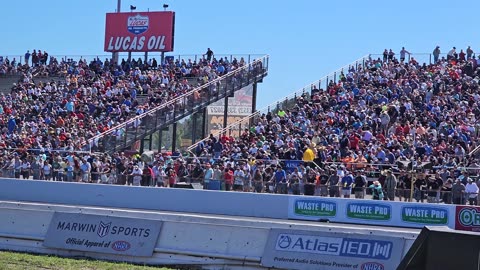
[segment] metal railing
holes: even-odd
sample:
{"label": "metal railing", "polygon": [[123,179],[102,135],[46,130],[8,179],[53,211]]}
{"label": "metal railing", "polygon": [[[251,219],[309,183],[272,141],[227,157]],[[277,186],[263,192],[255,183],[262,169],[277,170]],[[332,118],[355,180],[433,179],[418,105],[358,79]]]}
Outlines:
{"label": "metal railing", "polygon": [[[92,61],[98,58],[102,61],[106,59],[111,60],[112,54],[77,54],[73,55],[65,54],[63,55],[55,54],[53,55],[49,55],[49,59],[47,61],[47,65],[51,56],[52,57],[56,58],[59,62],[63,60],[67,62],[67,59],[73,59],[74,61],[85,60],[88,62]],[[264,56],[264,54],[216,54],[211,57],[218,60],[226,58],[231,63],[235,58],[239,61],[243,58],[246,63],[250,63],[256,59],[260,58]],[[174,61],[179,60],[179,61],[184,60],[186,63],[189,59],[196,62],[208,58],[203,54],[165,54],[166,59],[173,58]],[[24,55],[0,55],[4,57],[4,61],[7,57],[11,62],[14,58],[18,64],[24,64]],[[132,53],[130,57],[132,59],[145,61],[145,53]],[[152,59],[155,58],[160,66],[161,55],[158,53],[148,53],[148,59]],[[120,62],[124,59],[127,60],[128,58],[128,53],[120,53],[118,58]],[[30,55],[29,63],[33,59]]]}
{"label": "metal railing", "polygon": [[239,89],[262,79],[267,75],[268,67],[268,55],[267,55],[214,80],[205,84],[150,110],[93,137],[88,140],[88,148],[83,150],[111,152],[124,148],[162,128],[179,120],[190,114],[199,110],[212,103],[232,94]]}
{"label": "metal railing", "polygon": [[[353,67],[356,71],[359,66],[364,66],[365,62],[369,60],[369,56],[366,55],[332,72],[318,80],[311,83],[287,96],[282,98],[247,116],[246,116],[239,120],[216,132],[212,133],[213,136],[218,136],[229,132],[231,136],[234,129],[242,133],[242,127],[248,128],[253,125],[254,119],[264,113],[283,107],[288,107],[289,103],[293,104],[298,98],[305,94],[310,95],[310,92],[315,88],[319,90],[323,87],[327,88],[330,82],[336,83],[341,78],[339,78],[342,74],[346,74]],[[192,151],[199,144],[208,140],[209,136],[199,141],[187,148],[188,151]]]}
{"label": "metal railing", "polygon": [[[429,65],[430,64],[434,64],[435,57],[434,57],[433,53],[406,53],[405,56],[405,62],[411,62],[409,61],[414,60],[417,62],[421,65],[425,63],[425,64]],[[369,54],[373,61],[374,60],[379,60],[377,59],[383,60],[384,58],[383,54],[379,53],[374,53],[376,54]],[[447,53],[440,53],[438,59],[438,60],[447,59]],[[396,52],[394,56],[395,59],[400,60],[400,53]],[[474,59],[475,55],[473,55]]]}
{"label": "metal railing", "polygon": [[[289,176],[286,181],[276,182],[273,175],[271,179],[255,180],[251,174],[246,175],[240,184],[233,179],[228,180],[223,177],[219,179],[204,179],[203,175],[195,177],[190,173],[185,176],[152,175],[148,169],[139,174],[120,172],[113,168],[107,172],[101,172],[83,171],[69,166],[68,169],[52,169],[48,171],[41,169],[0,169],[1,178],[8,178],[21,180],[32,180],[62,182],[70,182],[100,184],[154,187],[171,187],[175,188],[177,183],[197,184],[200,188],[221,191],[234,191],[283,194],[306,195],[325,197],[345,197],[344,188],[340,178],[336,183],[329,180],[323,184],[318,180],[312,183],[302,179],[292,180]],[[366,175],[366,181],[363,186],[357,186],[353,183],[346,189],[350,191],[346,197],[361,199],[371,199],[396,201],[438,203],[463,205],[467,204],[474,205],[479,205],[478,193],[461,190],[455,191],[444,189],[445,186],[434,189],[428,188],[427,184],[417,188],[414,180],[404,187],[389,189],[384,186],[377,193],[380,197],[374,198],[373,193],[373,183],[378,181],[378,177]],[[305,185],[312,185],[314,190],[314,194],[306,194]],[[330,179],[331,175],[326,175]]]}

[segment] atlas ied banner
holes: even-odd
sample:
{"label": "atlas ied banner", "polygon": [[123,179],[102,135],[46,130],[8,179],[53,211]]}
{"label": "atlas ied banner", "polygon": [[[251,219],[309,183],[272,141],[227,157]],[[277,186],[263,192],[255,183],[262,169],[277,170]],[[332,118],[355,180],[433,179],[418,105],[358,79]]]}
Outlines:
{"label": "atlas ied banner", "polygon": [[397,238],[384,236],[360,235],[354,235],[343,233],[318,232],[282,229],[271,229],[261,262],[262,266],[281,269],[316,270],[336,269],[341,270],[354,269],[367,270],[371,269],[382,270],[394,270],[400,262],[406,240]]}
{"label": "atlas ied banner", "polygon": [[175,12],[166,11],[164,12],[106,13],[106,20],[104,50],[110,52],[145,52],[149,51],[153,52],[157,51],[166,52],[173,51],[174,43],[174,24]]}
{"label": "atlas ied banner", "polygon": [[113,217],[97,215],[55,212],[47,232],[43,245],[47,247],[54,248],[92,252],[106,253],[137,256],[152,256],[160,231],[162,221],[120,217]]}

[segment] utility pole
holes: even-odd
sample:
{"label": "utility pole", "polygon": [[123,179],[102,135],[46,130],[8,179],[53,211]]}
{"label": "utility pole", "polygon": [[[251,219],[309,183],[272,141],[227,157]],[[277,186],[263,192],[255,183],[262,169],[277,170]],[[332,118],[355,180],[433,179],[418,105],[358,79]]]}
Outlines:
{"label": "utility pole", "polygon": [[[118,52],[112,52],[112,61],[116,66],[118,63]],[[116,12],[119,13],[121,12],[121,0],[117,0],[117,7]]]}

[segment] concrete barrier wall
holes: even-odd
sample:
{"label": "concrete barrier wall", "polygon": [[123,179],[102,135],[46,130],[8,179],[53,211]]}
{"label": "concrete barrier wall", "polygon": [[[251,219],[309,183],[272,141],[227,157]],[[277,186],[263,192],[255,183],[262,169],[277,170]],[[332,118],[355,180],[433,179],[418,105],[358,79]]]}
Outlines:
{"label": "concrete barrier wall", "polygon": [[[411,246],[418,233],[418,230],[358,227],[346,225],[335,225],[297,221],[209,216],[175,213],[164,213],[156,211],[134,210],[123,210],[99,207],[83,207],[62,205],[16,202],[0,202],[0,249],[52,254],[63,256],[78,256],[109,260],[153,264],[171,264],[200,265],[206,269],[266,269],[261,262],[269,237],[272,228],[289,230],[327,233],[333,236],[337,233],[341,233],[356,236],[384,238],[395,238],[402,242],[402,257]],[[161,231],[151,257],[123,256],[113,254],[79,251],[65,249],[49,248],[43,245],[54,212],[88,214],[154,220],[162,221]],[[77,220],[81,221],[83,217],[79,216]]]}
{"label": "concrete barrier wall", "polygon": [[212,214],[287,219],[288,195],[276,195],[232,192],[224,192],[184,189],[176,189],[141,187],[104,185],[26,180],[0,179],[0,200],[53,203],[72,205],[105,206],[105,207],[139,209]]}

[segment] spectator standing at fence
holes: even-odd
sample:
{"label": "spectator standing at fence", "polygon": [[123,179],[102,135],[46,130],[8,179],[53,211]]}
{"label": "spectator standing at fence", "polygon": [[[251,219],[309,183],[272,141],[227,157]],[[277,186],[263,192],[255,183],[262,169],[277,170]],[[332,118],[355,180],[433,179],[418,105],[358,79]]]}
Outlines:
{"label": "spectator standing at fence", "polygon": [[466,61],[466,55],[464,51],[463,50],[462,48],[459,54],[459,61]]}
{"label": "spectator standing at fence", "polygon": [[372,199],[375,200],[383,200],[384,198],[383,188],[382,187],[379,181],[374,181],[373,184],[368,187],[368,188],[372,189]]}
{"label": "spectator standing at fence", "polygon": [[456,52],[456,47],[453,47],[447,54],[447,60],[456,60],[458,56],[458,54]]}
{"label": "spectator standing at fence", "polygon": [[474,183],[472,178],[468,178],[468,182],[466,186],[465,187],[465,191],[467,195],[467,200],[468,198],[469,205],[477,205],[477,200],[479,189],[479,188],[475,182]]}
{"label": "spectator standing at fence", "polygon": [[387,171],[387,175],[385,181],[385,188],[387,195],[387,199],[393,201],[395,200],[395,192],[397,185],[397,181],[396,177],[393,173],[391,169],[390,169],[388,170]]}
{"label": "spectator standing at fence", "polygon": [[209,48],[207,48],[207,52],[203,55],[206,55],[207,57],[207,61],[209,62],[211,61],[214,54],[214,52]]}
{"label": "spectator standing at fence", "polygon": [[448,178],[446,182],[444,184],[441,189],[443,195],[442,198],[443,203],[447,204],[451,204],[452,202],[452,189],[453,183],[451,178]]}
{"label": "spectator standing at fence", "polygon": [[388,58],[389,62],[392,62],[394,58],[395,53],[394,53],[392,49],[390,49],[388,53]]}
{"label": "spectator standing at fence", "polygon": [[233,186],[234,180],[234,171],[228,166],[224,169],[223,178],[225,181],[225,190],[227,191],[231,191]]}
{"label": "spectator standing at fence", "polygon": [[347,172],[344,177],[343,176],[341,180],[341,184],[342,196],[345,198],[350,198],[351,196],[352,187],[354,180],[352,175],[350,171],[347,171]]}
{"label": "spectator standing at fence", "polygon": [[28,49],[24,56],[25,60],[25,64],[28,65],[29,65],[29,61],[31,54],[29,51]]}
{"label": "spectator standing at fence", "polygon": [[327,183],[329,188],[329,193],[330,197],[339,197],[339,185],[340,179],[339,175],[335,173],[337,171],[334,169],[333,168],[330,172],[330,176]]}
{"label": "spectator standing at fence", "polygon": [[463,199],[465,191],[465,187],[459,179],[457,179],[452,187],[452,198],[453,204],[455,204],[459,205],[464,204],[463,201]]}
{"label": "spectator standing at fence", "polygon": [[415,187],[415,195],[414,195],[417,202],[419,202],[419,201],[423,203],[425,198],[425,189],[427,188],[427,184],[424,175],[420,175],[415,181],[414,183]]}
{"label": "spectator standing at fence", "polygon": [[356,172],[356,175],[354,181],[354,186],[353,188],[356,200],[357,199],[363,199],[365,196],[365,189],[367,184],[367,180],[365,174],[364,176],[363,171],[360,170]]}
{"label": "spectator standing at fence", "polygon": [[264,184],[262,170],[261,168],[257,168],[254,173],[253,179],[254,191],[254,192],[258,193],[262,193],[264,188]]}
{"label": "spectator standing at fence", "polygon": [[407,53],[410,56],[411,53],[404,48],[406,47],[402,47],[402,50],[400,52],[400,61],[403,62],[405,61],[406,55]]}
{"label": "spectator standing at fence", "polygon": [[441,53],[440,48],[440,46],[436,46],[436,47],[433,51],[434,63],[435,64],[439,61],[439,57]]}
{"label": "spectator standing at fence", "polygon": [[170,162],[167,164],[167,168],[165,169],[166,179],[166,185],[164,186],[167,186],[171,188],[175,185],[177,176],[176,172],[172,165],[172,162]]}
{"label": "spectator standing at fence", "polygon": [[203,189],[209,189],[210,181],[214,179],[214,171],[211,167],[211,164],[209,163],[207,163],[204,175],[203,185]]}
{"label": "spectator standing at fence", "polygon": [[426,178],[428,179],[427,184],[427,202],[432,203],[438,203],[437,198],[437,194],[439,191],[440,187],[438,183],[433,177],[429,176]]}
{"label": "spectator standing at fence", "polygon": [[275,188],[275,193],[280,194],[286,194],[288,193],[287,184],[287,176],[285,170],[284,171],[281,165],[277,165],[277,169],[274,174]]}
{"label": "spectator standing at fence", "polygon": [[245,177],[245,173],[244,172],[240,167],[240,165],[236,165],[236,168],[233,175],[234,179],[233,190],[236,191],[243,191],[243,186]]}
{"label": "spectator standing at fence", "polygon": [[471,46],[468,46],[466,50],[466,52],[467,60],[468,60],[472,59],[474,52],[471,48]]}
{"label": "spectator standing at fence", "polygon": [[133,177],[133,186],[140,186],[141,184],[143,172],[142,171],[139,167],[138,165],[135,165],[131,174]]}

